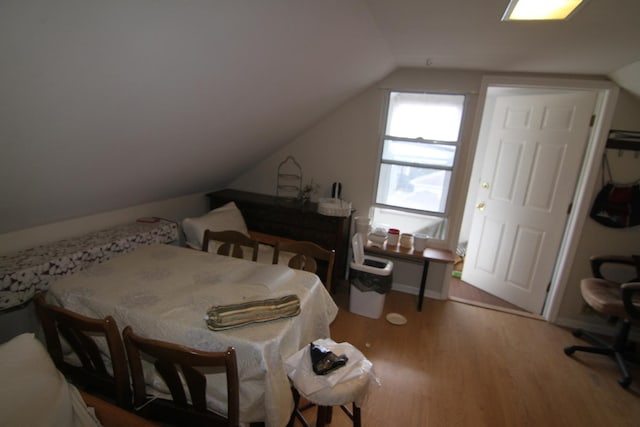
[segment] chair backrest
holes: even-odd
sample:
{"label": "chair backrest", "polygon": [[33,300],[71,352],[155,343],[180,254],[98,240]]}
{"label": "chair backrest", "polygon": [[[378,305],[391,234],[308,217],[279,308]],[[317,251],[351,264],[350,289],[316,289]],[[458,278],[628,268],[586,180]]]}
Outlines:
{"label": "chair backrest", "polygon": [[[116,321],[110,316],[100,319],[91,318],[51,304],[46,303],[42,294],[38,293],[34,297],[37,315],[42,325],[45,337],[47,349],[57,368],[72,382],[85,390],[99,394],[114,401],[118,405],[126,409],[131,408],[131,393],[129,375],[124,347]],[[76,364],[70,360],[70,354],[65,356],[61,337],[65,340],[69,347],[79,360],[80,364]],[[111,374],[107,369],[102,356],[108,357],[111,362]],[[99,342],[103,344],[102,351]],[[108,350],[108,354],[102,354]]]}
{"label": "chair backrest", "polygon": [[252,261],[257,261],[258,255],[259,245],[258,241],[254,240],[240,232],[233,230],[217,231],[205,230],[203,237],[202,251],[209,252],[209,241],[215,241],[222,242],[217,251],[218,254],[238,258],[243,258],[243,247],[249,247],[252,251]]}
{"label": "chair backrest", "polygon": [[[594,277],[618,282],[635,281],[640,280],[640,265],[634,256],[612,255],[596,255],[590,257],[590,264],[592,271]],[[626,278],[622,280],[617,277],[610,277],[611,273],[606,270],[612,266],[627,274]]]}
{"label": "chair backrest", "polygon": [[280,252],[287,252],[295,254],[288,262],[289,267],[315,273],[319,273],[318,260],[325,262],[322,269],[325,274],[324,283],[328,291],[331,291],[331,284],[332,274],[335,258],[335,251],[325,249],[315,243],[308,241],[289,241],[285,242],[277,242],[274,249],[273,264],[279,263]]}
{"label": "chair backrest", "polygon": [[[127,326],[122,333],[130,367],[133,387],[134,407],[142,416],[180,425],[199,426],[209,426],[214,425],[237,426],[239,422],[239,384],[235,349],[230,347],[224,352],[206,352],[172,343],[142,337],[134,333],[131,327]],[[226,417],[208,410],[206,400],[207,380],[202,368],[218,368],[216,372],[224,370],[226,377],[228,402]],[[172,400],[156,398],[147,400],[145,379],[142,363],[143,357],[152,359],[157,372],[164,380],[172,395]],[[182,378],[186,384],[189,391],[190,403],[187,397]]]}
{"label": "chair backrest", "polygon": [[[615,318],[640,319],[640,298],[636,295],[640,294],[640,257],[636,256],[610,255],[606,254],[590,256],[590,263],[594,278],[586,278],[581,281],[581,290],[583,297],[590,306],[596,310]],[[613,291],[605,292],[601,289],[609,287]],[[615,292],[619,287],[619,293]]]}

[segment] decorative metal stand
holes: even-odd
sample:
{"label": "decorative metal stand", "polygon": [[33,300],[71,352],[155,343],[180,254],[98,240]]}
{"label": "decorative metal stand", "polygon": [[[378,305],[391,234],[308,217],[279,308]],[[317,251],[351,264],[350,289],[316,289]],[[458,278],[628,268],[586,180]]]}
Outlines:
{"label": "decorative metal stand", "polygon": [[293,156],[289,156],[279,164],[278,170],[277,191],[276,193],[278,197],[283,197],[289,199],[296,200],[301,196],[302,180],[302,169]]}

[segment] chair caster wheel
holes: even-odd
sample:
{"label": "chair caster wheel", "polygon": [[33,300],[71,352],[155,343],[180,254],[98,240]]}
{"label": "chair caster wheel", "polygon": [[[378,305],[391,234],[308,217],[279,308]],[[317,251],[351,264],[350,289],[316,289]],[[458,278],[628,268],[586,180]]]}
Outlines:
{"label": "chair caster wheel", "polygon": [[632,379],[628,377],[626,377],[618,380],[618,382],[623,388],[627,389],[630,385],[632,381]]}
{"label": "chair caster wheel", "polygon": [[563,349],[565,354],[570,356],[571,355],[575,352],[575,349],[572,347],[567,347]]}

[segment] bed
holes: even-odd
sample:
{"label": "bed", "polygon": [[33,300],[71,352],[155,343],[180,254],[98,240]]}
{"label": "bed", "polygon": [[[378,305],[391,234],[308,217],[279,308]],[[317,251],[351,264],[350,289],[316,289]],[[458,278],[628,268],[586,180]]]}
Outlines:
{"label": "bed", "polygon": [[144,222],[131,222],[95,232],[58,241],[0,256],[0,311],[17,307],[29,301],[36,292],[46,291],[50,285],[60,278],[88,267],[108,260],[118,255],[130,252],[139,246],[160,243],[169,243],[178,240],[178,227],[175,222],[159,219],[151,218]]}
{"label": "bed", "polygon": [[0,390],[0,402],[1,424],[11,426],[26,426],[111,427],[123,426],[138,427],[146,427],[155,425],[108,402],[90,394],[80,391],[66,380],[62,374],[56,369],[43,344],[31,333],[26,333],[17,336],[7,342],[0,345],[0,376],[3,380],[3,386]]}

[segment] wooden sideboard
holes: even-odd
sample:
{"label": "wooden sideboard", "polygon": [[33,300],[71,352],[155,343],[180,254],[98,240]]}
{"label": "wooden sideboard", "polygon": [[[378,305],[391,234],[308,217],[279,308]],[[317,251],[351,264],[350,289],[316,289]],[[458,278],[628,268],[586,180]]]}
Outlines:
{"label": "wooden sideboard", "polygon": [[283,237],[288,239],[312,241],[329,250],[335,250],[336,256],[333,274],[336,279],[345,278],[347,273],[351,217],[326,216],[318,213],[316,203],[287,199],[274,196],[229,189],[225,189],[207,194],[211,210],[217,208],[229,202],[233,201],[242,213],[249,230]]}

